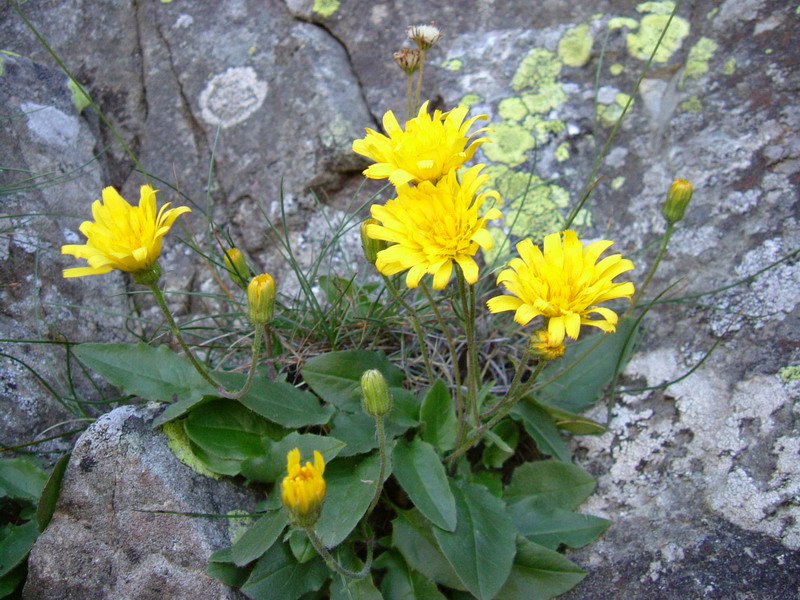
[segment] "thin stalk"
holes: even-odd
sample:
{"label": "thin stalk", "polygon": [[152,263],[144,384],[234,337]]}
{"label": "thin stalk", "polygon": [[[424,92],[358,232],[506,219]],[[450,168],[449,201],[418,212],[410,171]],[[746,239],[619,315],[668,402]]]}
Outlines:
{"label": "thin stalk", "polygon": [[407,73],[407,120],[410,120],[413,116],[413,104],[414,100],[413,83],[413,73]]}
{"label": "thin stalk", "polygon": [[375,416],[377,434],[379,445],[380,464],[378,478],[374,495],[366,512],[364,518],[366,520],[377,506],[383,487],[387,462],[386,445],[386,437],[384,425],[384,420],[383,416]]}
{"label": "thin stalk", "polygon": [[420,54],[419,65],[416,88],[414,100],[414,106],[413,111],[411,117],[419,110],[424,66],[425,62],[426,54],[424,50],[420,49]]}
{"label": "thin stalk", "polygon": [[350,579],[363,579],[369,574],[372,562],[372,545],[368,543],[367,550],[368,554],[366,563],[361,571],[352,571],[342,566],[330,553],[317,536],[312,526],[304,529],[309,539],[316,550],[323,558],[330,569],[339,574]]}
{"label": "thin stalk", "polygon": [[674,223],[668,223],[667,228],[663,237],[661,245],[654,261],[643,284],[639,288],[634,295],[630,306],[626,312],[626,314],[631,312],[635,307],[645,290],[649,285],[653,278],[662,260],[665,253],[674,229]]}
{"label": "thin stalk", "polygon": [[529,342],[526,346],[521,359],[516,370],[513,380],[503,398],[492,408],[482,415],[483,419],[489,418],[497,412],[503,405],[506,398],[513,397],[520,382],[530,357],[531,353]]}
{"label": "thin stalk", "polygon": [[475,427],[479,426],[480,420],[477,403],[478,369],[474,315],[474,291],[470,285],[470,300],[467,299],[466,284],[463,274],[459,268],[457,274],[458,288],[464,316],[464,327],[466,332],[467,342],[467,407],[472,416]]}
{"label": "thin stalk", "polygon": [[[269,375],[270,379],[274,380],[276,376],[276,371],[275,366],[272,360],[273,356],[272,331],[269,323],[265,323],[263,327],[265,342],[265,358],[267,362]],[[256,362],[254,354],[254,363]]]}

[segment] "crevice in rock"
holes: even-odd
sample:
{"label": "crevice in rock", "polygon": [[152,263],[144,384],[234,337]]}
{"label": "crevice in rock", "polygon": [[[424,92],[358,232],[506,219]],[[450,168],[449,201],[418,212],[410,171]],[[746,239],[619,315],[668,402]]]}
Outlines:
{"label": "crevice in rock", "polygon": [[139,103],[139,107],[142,112],[142,117],[143,123],[147,119],[149,112],[148,96],[144,62],[144,47],[142,41],[142,21],[141,14],[142,8],[139,0],[132,0],[132,5],[134,12],[135,32],[136,44],[135,53],[140,57],[139,64],[140,70],[139,75],[141,98]]}

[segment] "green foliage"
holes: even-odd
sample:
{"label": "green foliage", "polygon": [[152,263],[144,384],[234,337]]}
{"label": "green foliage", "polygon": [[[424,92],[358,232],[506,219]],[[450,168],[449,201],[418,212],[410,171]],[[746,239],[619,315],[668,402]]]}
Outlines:
{"label": "green foliage", "polygon": [[571,455],[557,428],[555,420],[547,411],[534,404],[523,401],[515,406],[513,414],[520,419],[526,431],[535,441],[540,452],[566,462],[571,462]]}
{"label": "green foliage", "polygon": [[277,510],[260,517],[258,521],[242,535],[240,539],[231,547],[231,561],[238,566],[243,566],[261,557],[273,545],[285,528],[288,523],[286,515],[283,510]]}
{"label": "green foliage", "polygon": [[433,446],[422,440],[416,439],[410,443],[400,439],[394,450],[394,474],[398,482],[421,513],[436,526],[451,532],[455,530],[457,520],[455,498],[451,492],[445,470]]}
{"label": "green foliage", "polygon": [[420,421],[422,425],[421,438],[431,444],[440,452],[445,452],[454,448],[456,440],[458,423],[453,402],[449,390],[443,380],[438,379],[430,388],[425,395],[420,408]]}
{"label": "green foliage", "polygon": [[318,557],[301,565],[296,561],[287,544],[282,543],[273,545],[258,561],[253,568],[247,580],[241,587],[242,592],[254,600],[295,600],[307,592],[318,590],[331,574],[322,559]]}
{"label": "green foliage", "polygon": [[534,543],[518,539],[516,553],[509,577],[497,595],[497,600],[547,600],[568,591],[584,578],[585,572],[561,554]]}

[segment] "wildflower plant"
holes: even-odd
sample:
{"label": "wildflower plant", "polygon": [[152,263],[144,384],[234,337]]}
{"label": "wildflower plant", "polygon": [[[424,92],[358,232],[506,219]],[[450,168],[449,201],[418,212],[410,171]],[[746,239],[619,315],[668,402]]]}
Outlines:
{"label": "wildflower plant", "polygon": [[[644,312],[637,306],[690,199],[691,183],[676,180],[663,210],[669,226],[654,266],[637,290],[632,281],[634,264],[619,253],[608,253],[612,240],[582,241],[570,227],[547,234],[541,248],[526,236],[516,245],[518,255],[496,273],[487,270],[478,251],[494,247],[486,222],[501,220],[504,200],[493,188],[483,164],[468,164],[487,139],[473,125],[487,115],[469,116],[466,107],[430,113],[428,101],[419,106],[425,57],[442,35],[433,24],[409,28],[408,35],[417,47],[394,55],[408,78],[408,119],[402,126],[390,110],[383,116],[384,134],[368,129],[364,138],[353,141],[353,150],[372,161],[363,175],[390,181],[390,198],[372,204],[359,232],[374,282],[362,285],[353,277],[320,279],[333,304],[349,299],[368,309],[367,315],[395,315],[397,361],[374,349],[374,340],[318,353],[291,347],[283,333],[291,311],[280,298],[280,283],[267,273],[255,275],[238,248],[214,249],[215,264],[233,280],[243,338],[253,343],[234,368],[212,352],[202,357],[188,341],[163,298],[158,260],[166,234],[187,208],[156,207],[156,190],[144,184],[138,208],[130,205],[111,187],[92,206],[93,220],[80,225],[87,243],[62,247],[63,253],[87,260],[89,266],[65,269],[64,277],[101,275],[117,268],[152,293],[181,352],[147,344],[80,344],[73,354],[126,393],[167,405],[153,425],[173,424],[185,432],[196,459],[215,474],[239,478],[265,492],[254,524],[230,546],[211,555],[209,573],[254,599],[296,599],[315,591],[321,597],[450,598],[509,599],[550,598],[575,586],[586,574],[559,551],[588,544],[610,526],[607,520],[574,512],[595,487],[592,476],[573,462],[562,434],[603,433],[605,425],[579,414],[615,385]],[[509,377],[495,377],[485,367],[487,346],[519,358],[502,363]],[[288,356],[303,355],[299,370]],[[529,451],[517,452],[524,440]]]}

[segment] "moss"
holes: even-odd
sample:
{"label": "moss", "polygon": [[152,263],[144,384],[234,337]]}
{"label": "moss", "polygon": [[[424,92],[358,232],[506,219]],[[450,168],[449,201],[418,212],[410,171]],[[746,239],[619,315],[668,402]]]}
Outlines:
{"label": "moss", "polygon": [[725,63],[723,69],[723,73],[728,76],[733,75],[736,70],[736,62],[735,58],[729,58]]}
{"label": "moss", "polygon": [[623,71],[624,68],[623,65],[619,63],[614,63],[616,64],[612,64],[609,68],[609,73],[610,71],[611,75],[616,76],[620,75]]}
{"label": "moss", "polygon": [[503,163],[509,166],[515,166],[523,163],[527,158],[527,153],[537,145],[534,138],[526,129],[511,121],[505,121],[491,126],[495,130],[489,135],[494,143],[483,145],[484,154],[492,161]]}
{"label": "moss", "polygon": [[582,24],[575,28],[567,30],[558,43],[558,56],[565,65],[573,67],[583,67],[589,60],[593,43],[593,38],[589,30],[588,25]]}
{"label": "moss", "polygon": [[639,23],[636,19],[625,17],[613,17],[608,22],[608,28],[612,30],[615,29],[625,28],[633,30],[637,29],[639,27]]}
{"label": "moss", "polygon": [[475,104],[479,103],[482,99],[480,95],[474,94],[467,94],[461,98],[461,99],[458,103],[459,105],[464,106],[468,108]]}
{"label": "moss", "polygon": [[692,47],[687,58],[687,62],[682,79],[690,78],[697,79],[709,71],[709,62],[715,52],[718,48],[718,44],[709,38],[705,37],[701,37]]}
{"label": "moss", "polygon": [[[800,365],[794,365],[792,366],[788,366],[780,369],[778,374],[783,381],[787,383],[793,381],[800,380]],[[800,15],[800,7],[798,10]]]}
{"label": "moss", "polygon": [[[627,38],[627,45],[629,53],[634,57],[643,60],[648,60],[658,42],[659,38],[669,19],[669,15],[659,14],[649,14],[642,18],[640,28],[637,33],[628,33]],[[668,61],[675,51],[679,49],[690,30],[689,22],[685,19],[677,16],[672,19],[671,24],[655,54],[654,62],[664,63]]]}
{"label": "moss", "polygon": [[660,15],[669,15],[675,10],[675,3],[670,0],[664,1],[648,1],[639,3],[636,7],[637,12],[645,12]]}
{"label": "moss", "polygon": [[512,80],[512,87],[516,90],[538,90],[544,86],[553,84],[561,71],[562,65],[554,53],[542,48],[534,48],[522,59]]}
{"label": "moss", "polygon": [[162,431],[167,438],[167,443],[169,448],[178,459],[199,474],[219,480],[221,476],[207,468],[194,454],[191,448],[190,441],[184,430],[182,423],[177,421],[172,421],[162,425]]}
{"label": "moss", "polygon": [[619,176],[613,179],[611,183],[611,188],[614,190],[618,190],[624,185],[625,181],[625,177]]}
{"label": "moss", "polygon": [[701,112],[703,107],[700,99],[695,94],[688,99],[680,103],[680,107],[683,111],[696,114]]}
{"label": "moss", "polygon": [[70,79],[67,85],[70,92],[73,104],[79,114],[90,105],[90,101],[77,85],[74,80]]}
{"label": "moss", "polygon": [[562,162],[570,158],[570,146],[568,142],[563,142],[555,149],[555,157],[557,161]]}
{"label": "moss", "polygon": [[461,69],[464,63],[459,59],[451,59],[443,62],[441,66],[445,69],[451,71],[457,71]]}
{"label": "moss", "polygon": [[329,17],[337,11],[340,5],[340,0],[314,0],[312,11],[324,17]]}
{"label": "moss", "polygon": [[498,110],[499,115],[505,120],[520,121],[528,115],[529,111],[521,98],[517,97],[511,97],[503,100],[499,103]]}

